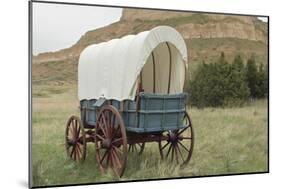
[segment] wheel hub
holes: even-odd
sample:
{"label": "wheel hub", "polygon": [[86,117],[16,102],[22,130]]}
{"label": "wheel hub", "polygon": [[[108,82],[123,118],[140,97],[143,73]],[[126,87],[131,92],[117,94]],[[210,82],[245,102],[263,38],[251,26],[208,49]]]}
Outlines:
{"label": "wheel hub", "polygon": [[177,134],[173,133],[175,132],[170,132],[169,135],[169,141],[172,143],[174,143],[178,141],[178,137]]}
{"label": "wheel hub", "polygon": [[109,138],[105,139],[104,139],[101,144],[102,148],[107,148],[107,149],[111,147],[111,139],[107,139]]}
{"label": "wheel hub", "polygon": [[69,140],[67,141],[68,145],[71,145],[72,146],[76,144],[76,141],[72,139],[73,140]]}

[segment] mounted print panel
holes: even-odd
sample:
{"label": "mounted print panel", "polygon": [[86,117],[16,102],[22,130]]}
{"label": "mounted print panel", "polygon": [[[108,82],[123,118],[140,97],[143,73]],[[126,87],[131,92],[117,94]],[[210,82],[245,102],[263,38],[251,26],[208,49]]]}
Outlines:
{"label": "mounted print panel", "polygon": [[268,151],[268,86],[269,16],[227,14],[125,7],[68,3],[56,3],[31,1],[29,5],[30,21],[30,82],[31,86],[30,117],[30,187],[45,187],[116,182],[143,181],[162,179],[261,173],[268,173],[269,156]]}

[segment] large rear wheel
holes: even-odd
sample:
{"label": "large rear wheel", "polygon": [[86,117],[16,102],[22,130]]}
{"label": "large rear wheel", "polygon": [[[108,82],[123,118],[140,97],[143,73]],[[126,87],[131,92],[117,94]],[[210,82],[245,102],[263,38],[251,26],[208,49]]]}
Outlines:
{"label": "large rear wheel", "polygon": [[126,166],[127,158],[127,141],[125,125],[121,116],[117,109],[111,105],[105,105],[100,111],[97,121],[96,126],[95,138],[96,154],[96,158],[100,168],[101,172],[104,173],[109,167],[113,170],[117,176],[121,177],[123,174]]}

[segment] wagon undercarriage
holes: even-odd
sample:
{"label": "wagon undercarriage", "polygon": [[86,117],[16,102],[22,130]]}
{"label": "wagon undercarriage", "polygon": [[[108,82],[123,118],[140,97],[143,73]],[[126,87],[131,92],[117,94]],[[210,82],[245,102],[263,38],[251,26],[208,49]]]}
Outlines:
{"label": "wagon undercarriage", "polygon": [[110,167],[120,178],[123,174],[126,166],[128,152],[138,153],[140,156],[145,148],[145,143],[158,143],[159,152],[162,159],[169,159],[182,165],[186,165],[190,159],[193,151],[194,135],[190,118],[186,112],[183,120],[186,126],[182,129],[171,130],[151,133],[138,133],[126,131],[126,129],[122,118],[118,110],[114,106],[108,105],[103,107],[97,121],[95,128],[84,127],[79,117],[72,116],[67,123],[66,136],[66,147],[68,156],[75,161],[82,162],[86,159],[86,147],[89,142],[95,143],[96,153],[96,158],[102,173],[104,173]]}

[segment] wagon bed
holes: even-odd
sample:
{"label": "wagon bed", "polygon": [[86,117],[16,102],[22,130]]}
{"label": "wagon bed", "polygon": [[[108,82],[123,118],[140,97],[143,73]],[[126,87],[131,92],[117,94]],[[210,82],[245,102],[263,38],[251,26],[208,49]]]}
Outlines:
{"label": "wagon bed", "polygon": [[[127,131],[132,132],[140,133],[153,132],[160,132],[168,130],[172,130],[181,129],[185,127],[182,121],[186,111],[186,93],[174,94],[170,95],[164,94],[160,94],[146,93],[142,92],[140,95],[140,110],[136,112],[137,106],[135,101],[127,100],[122,102],[115,100],[109,100],[108,103],[114,106],[119,111],[123,118]],[[91,128],[95,127],[96,123],[98,108],[95,104],[98,100],[94,99],[92,100],[81,100],[81,116],[85,122],[84,121],[85,127]]]}

